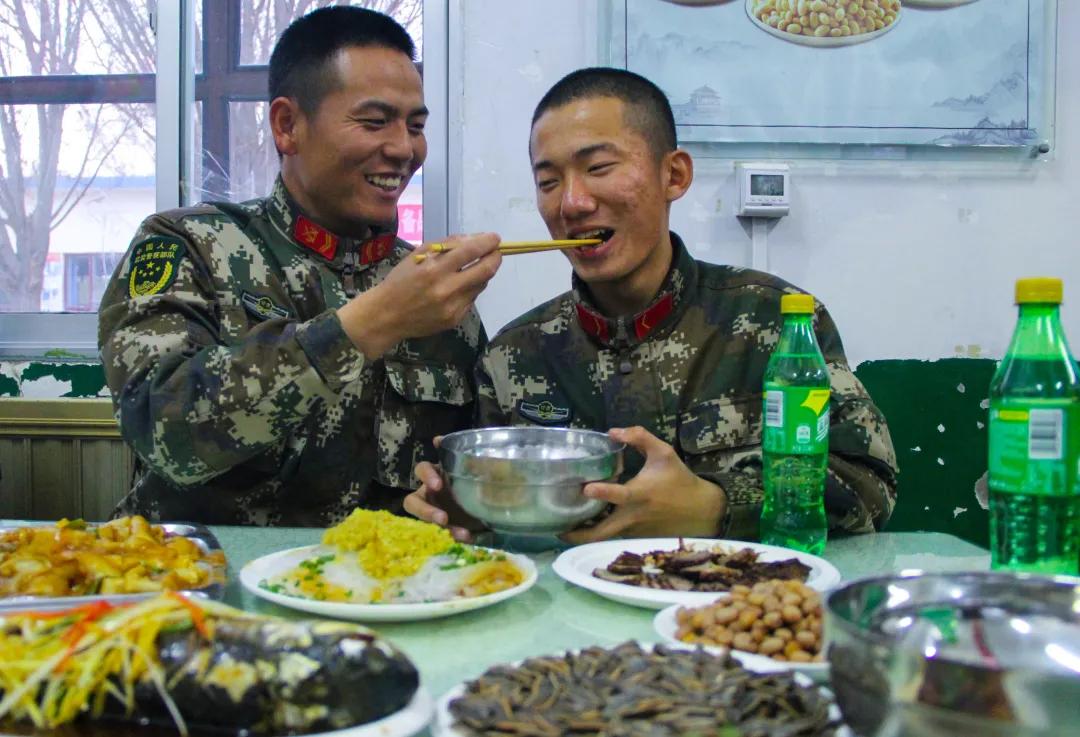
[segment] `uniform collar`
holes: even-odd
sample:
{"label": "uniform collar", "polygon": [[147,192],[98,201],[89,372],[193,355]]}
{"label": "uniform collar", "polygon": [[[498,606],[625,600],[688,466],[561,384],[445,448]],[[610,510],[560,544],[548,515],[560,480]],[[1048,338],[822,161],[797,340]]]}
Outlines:
{"label": "uniform collar", "polygon": [[674,324],[685,310],[688,291],[697,279],[697,266],[678,236],[673,231],[670,235],[673,250],[671,267],[668,274],[653,300],[646,308],[633,316],[610,318],[602,314],[592,301],[587,285],[574,274],[572,294],[578,320],[583,330],[595,341],[606,347],[618,349],[633,347],[643,342],[652,335]]}
{"label": "uniform collar", "polygon": [[278,228],[292,239],[295,244],[334,264],[341,265],[347,252],[358,253],[357,268],[362,268],[381,261],[393,252],[396,237],[392,230],[372,227],[372,236],[366,239],[359,239],[339,235],[321,226],[306,214],[290,195],[279,173],[267,202],[268,214]]}

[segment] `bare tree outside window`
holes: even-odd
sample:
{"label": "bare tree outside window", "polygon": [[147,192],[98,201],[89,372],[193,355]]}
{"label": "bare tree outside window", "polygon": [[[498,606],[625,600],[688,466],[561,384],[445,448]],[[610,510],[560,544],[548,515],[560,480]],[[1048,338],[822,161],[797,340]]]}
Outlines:
{"label": "bare tree outside window", "polygon": [[[33,312],[44,310],[95,310],[104,284],[100,269],[85,269],[85,263],[113,264],[126,247],[135,224],[153,209],[154,77],[156,46],[149,24],[149,0],[0,0],[0,311]],[[422,28],[422,0],[370,0],[340,4],[325,0],[196,0],[196,38],[199,73],[196,78],[196,157],[203,171],[189,186],[192,199],[242,200],[268,193],[279,167],[267,121],[266,65],[276,39],[292,20],[316,8],[334,4],[361,5],[392,15],[408,29],[420,47]],[[139,179],[140,197],[131,195],[133,179]],[[99,225],[98,235],[86,233]],[[98,206],[107,199],[112,208]]]}
{"label": "bare tree outside window", "polygon": [[[364,2],[334,2],[330,0],[245,0],[240,7],[239,62],[240,66],[263,66],[268,64],[270,55],[278,37],[293,20],[317,8],[333,5],[353,5],[365,7],[390,15],[408,30],[419,50],[422,45],[422,0],[368,0]],[[268,123],[268,102],[265,97],[257,101],[234,101],[229,106],[229,186],[226,192],[203,192],[204,196],[238,201],[262,195],[269,191],[278,172],[279,165]]]}
{"label": "bare tree outside window", "polygon": [[[58,85],[42,91],[49,101],[41,104],[0,104],[0,135],[4,144],[0,163],[0,310],[37,312],[39,308],[51,234],[70,215],[120,144],[129,139],[132,116],[117,110],[114,106],[65,104],[65,91]],[[50,77],[76,75],[86,68],[109,74],[116,61],[103,68],[96,61],[108,57],[103,47],[106,35],[96,23],[93,5],[109,6],[122,0],[72,0],[65,2],[0,0],[0,79],[26,79],[28,84]]]}

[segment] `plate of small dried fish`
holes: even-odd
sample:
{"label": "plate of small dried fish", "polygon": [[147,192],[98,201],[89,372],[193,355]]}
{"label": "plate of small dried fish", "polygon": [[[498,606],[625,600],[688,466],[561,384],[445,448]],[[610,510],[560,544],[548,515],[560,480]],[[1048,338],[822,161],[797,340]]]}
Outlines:
{"label": "plate of small dried fish", "polygon": [[829,693],[800,674],[788,672],[751,672],[726,654],[717,655],[701,649],[643,645],[630,641],[612,648],[595,647],[493,667],[478,678],[459,685],[438,700],[432,732],[435,737],[476,737],[494,735],[576,735],[583,737],[606,735],[646,735],[660,737],[671,735],[783,734],[787,737],[846,737],[851,735]]}
{"label": "plate of small dried fish", "polygon": [[44,730],[84,728],[93,733],[138,731],[143,725],[174,729],[173,734],[298,735],[346,737],[407,737],[423,730],[432,717],[433,701],[421,686],[418,671],[405,655],[363,625],[319,620],[295,621],[250,614],[210,600],[169,593],[136,604],[114,605],[102,600],[67,610],[8,611],[0,615],[0,719],[4,733],[26,733],[22,727]]}
{"label": "plate of small dried fish", "polygon": [[825,591],[842,581],[840,573],[831,563],[819,557],[783,547],[739,541],[679,538],[643,538],[612,540],[578,546],[565,551],[553,562],[553,570],[566,581],[618,602],[651,609],[662,609],[673,604],[688,606],[703,606],[727,595],[734,585],[750,586],[769,579],[798,580],[818,591]]}

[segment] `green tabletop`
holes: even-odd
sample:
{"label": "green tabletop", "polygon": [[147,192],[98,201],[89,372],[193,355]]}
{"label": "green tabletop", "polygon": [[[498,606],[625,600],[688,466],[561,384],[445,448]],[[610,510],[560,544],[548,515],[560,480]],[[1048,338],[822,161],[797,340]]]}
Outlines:
{"label": "green tabletop", "polygon": [[[435,698],[463,680],[474,678],[494,664],[591,645],[613,645],[628,639],[657,641],[652,629],[654,611],[618,604],[564,582],[550,570],[555,552],[532,554],[540,572],[537,584],[526,593],[490,607],[445,618],[415,622],[371,625],[403,650],[419,668],[424,683]],[[987,552],[956,537],[939,533],[881,533],[829,541],[824,556],[838,568],[845,580],[912,569],[933,571],[986,570],[990,564]],[[229,557],[230,579],[224,600],[250,611],[290,615],[295,613],[260,599],[241,588],[236,573],[247,562],[265,554],[292,547],[318,543],[321,529],[214,527],[214,531]]]}

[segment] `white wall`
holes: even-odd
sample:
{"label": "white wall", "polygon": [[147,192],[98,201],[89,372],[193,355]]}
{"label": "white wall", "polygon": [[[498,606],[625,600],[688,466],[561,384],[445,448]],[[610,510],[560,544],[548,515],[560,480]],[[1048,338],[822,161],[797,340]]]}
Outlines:
{"label": "white wall", "polygon": [[[852,363],[884,358],[1001,357],[1015,321],[1011,284],[1018,275],[1056,275],[1065,279],[1065,322],[1075,350],[1080,349],[1080,260],[1075,253],[1080,221],[1080,2],[1061,0],[1058,19],[1057,132],[1055,152],[1044,162],[987,166],[956,163],[793,163],[793,213],[776,224],[769,234],[770,269],[822,298],[836,319]],[[451,181],[460,184],[458,212],[451,212],[451,229],[462,232],[495,231],[513,240],[547,236],[536,210],[527,153],[529,122],[535,104],[550,85],[575,68],[597,64],[597,0],[546,0],[542,1],[462,0],[464,48],[452,52],[450,93],[458,106],[452,124]],[[733,214],[734,178],[731,160],[699,160],[692,192],[673,207],[672,223],[699,259],[749,265],[750,234]],[[515,316],[567,288],[570,270],[558,253],[508,259],[478,304],[490,332]]]}

